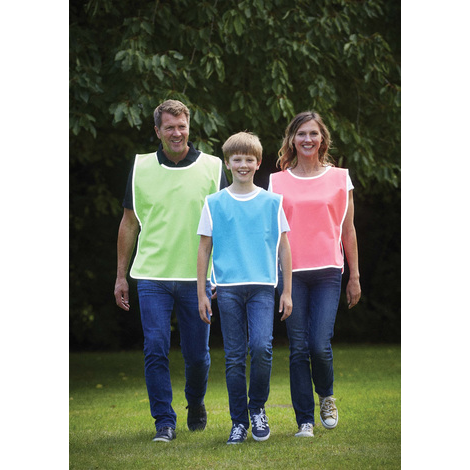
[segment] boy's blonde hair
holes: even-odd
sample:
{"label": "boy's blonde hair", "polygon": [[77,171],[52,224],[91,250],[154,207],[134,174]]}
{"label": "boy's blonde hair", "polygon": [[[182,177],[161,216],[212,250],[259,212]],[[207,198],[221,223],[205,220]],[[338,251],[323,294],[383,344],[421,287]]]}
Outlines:
{"label": "boy's blonde hair", "polygon": [[230,157],[233,155],[251,155],[255,156],[258,162],[261,162],[263,149],[259,138],[254,134],[250,132],[240,132],[233,135],[226,140],[222,147],[225,161],[228,162]]}

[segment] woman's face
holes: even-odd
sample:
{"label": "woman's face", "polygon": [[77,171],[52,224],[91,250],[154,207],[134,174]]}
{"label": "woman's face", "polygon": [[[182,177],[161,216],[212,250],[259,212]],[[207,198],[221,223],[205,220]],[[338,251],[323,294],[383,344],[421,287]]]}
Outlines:
{"label": "woman's face", "polygon": [[311,120],[302,124],[297,131],[294,137],[293,142],[298,158],[306,158],[310,159],[319,157],[318,153],[322,142],[322,137],[319,125],[315,120]]}

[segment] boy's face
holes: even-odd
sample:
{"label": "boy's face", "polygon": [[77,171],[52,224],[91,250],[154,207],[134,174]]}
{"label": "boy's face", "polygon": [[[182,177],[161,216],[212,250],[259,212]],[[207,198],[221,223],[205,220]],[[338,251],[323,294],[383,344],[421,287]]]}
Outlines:
{"label": "boy's face", "polygon": [[240,155],[236,154],[229,157],[229,160],[225,162],[227,169],[231,171],[233,177],[233,181],[243,184],[243,183],[252,182],[254,177],[255,172],[258,170],[261,162],[258,162],[256,156],[250,155]]}

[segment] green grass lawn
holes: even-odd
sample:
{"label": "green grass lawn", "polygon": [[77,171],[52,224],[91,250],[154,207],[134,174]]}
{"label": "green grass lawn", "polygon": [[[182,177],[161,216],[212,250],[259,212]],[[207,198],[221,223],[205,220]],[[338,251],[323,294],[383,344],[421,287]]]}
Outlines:
{"label": "green grass lawn", "polygon": [[316,407],[315,438],[294,438],[297,428],[290,398],[288,356],[288,347],[275,345],[270,396],[266,406],[271,432],[270,440],[263,442],[254,442],[249,431],[247,442],[237,446],[226,445],[231,426],[224,372],[224,355],[222,349],[211,349],[212,363],[206,400],[209,421],[205,431],[192,433],[187,430],[184,391],[184,369],[180,350],[171,350],[170,361],[174,396],[173,406],[178,415],[177,438],[170,443],[152,442],[155,431],[150,412],[143,371],[143,354],[139,352],[107,353],[71,353],[70,358],[70,424],[69,451],[70,469],[237,469],[272,468],[297,469],[399,469],[401,460],[400,347],[395,345],[371,346],[334,345],[335,374],[335,395],[339,413],[339,424],[335,430],[326,430],[321,425]]}

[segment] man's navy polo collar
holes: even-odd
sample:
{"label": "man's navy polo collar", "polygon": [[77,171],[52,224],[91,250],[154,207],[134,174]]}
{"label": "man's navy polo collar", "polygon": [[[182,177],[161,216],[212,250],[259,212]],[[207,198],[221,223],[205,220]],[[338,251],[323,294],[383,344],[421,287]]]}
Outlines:
{"label": "man's navy polo collar", "polygon": [[160,164],[170,167],[185,167],[190,165],[195,162],[200,154],[200,151],[196,150],[191,142],[188,142],[189,151],[184,159],[177,163],[177,164],[167,158],[163,151],[163,147],[160,143],[157,153],[157,157]]}

